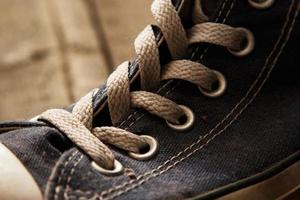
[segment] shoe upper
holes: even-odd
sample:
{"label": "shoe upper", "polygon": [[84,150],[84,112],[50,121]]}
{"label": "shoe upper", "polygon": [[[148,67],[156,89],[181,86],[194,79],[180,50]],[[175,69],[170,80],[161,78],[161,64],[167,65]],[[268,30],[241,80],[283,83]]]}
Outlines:
{"label": "shoe upper", "polygon": [[[194,117],[194,124],[192,128],[182,131],[177,131],[169,127],[164,120],[142,109],[131,108],[127,115],[115,125],[138,135],[149,135],[155,138],[159,145],[159,150],[156,156],[148,160],[142,161],[131,158],[125,151],[109,146],[117,159],[124,167],[124,172],[116,176],[106,176],[93,167],[91,158],[78,147],[61,131],[51,124],[41,121],[4,122],[0,124],[0,142],[13,152],[34,178],[46,199],[82,199],[179,199],[195,197],[204,198],[215,198],[251,184],[246,179],[276,166],[279,171],[286,166],[298,160],[300,155],[300,101],[298,67],[300,63],[299,52],[300,25],[299,16],[300,4],[299,0],[274,1],[273,5],[266,9],[257,9],[246,0],[239,1],[235,0],[202,1],[202,9],[209,17],[209,21],[229,25],[233,27],[244,27],[251,31],[255,38],[255,49],[247,56],[236,56],[220,46],[200,42],[189,47],[184,58],[200,63],[223,74],[227,83],[226,91],[221,97],[211,98],[203,95],[195,85],[183,80],[162,81],[154,92],[192,110]],[[111,123],[107,106],[107,88],[103,85],[92,98],[94,112],[93,125],[99,127]],[[172,1],[179,13],[185,27],[190,27],[190,15],[193,4],[189,1]],[[138,75],[138,63],[133,62],[129,69],[129,77],[133,80],[132,87],[139,88]],[[159,48],[162,62],[167,63],[171,60],[166,42],[162,42]],[[154,27],[157,40],[162,39],[162,33]],[[239,180],[240,184],[231,186]],[[73,106],[65,110],[71,111]]]}

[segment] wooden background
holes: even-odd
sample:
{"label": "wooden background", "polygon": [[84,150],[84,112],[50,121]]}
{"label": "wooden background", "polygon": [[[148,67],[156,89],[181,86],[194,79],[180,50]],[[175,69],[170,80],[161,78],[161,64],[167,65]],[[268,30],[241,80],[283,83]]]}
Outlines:
{"label": "wooden background", "polygon": [[105,82],[106,78],[118,64],[132,57],[134,51],[132,46],[135,36],[152,20],[150,10],[151,0],[30,0],[0,0],[0,120],[29,118],[51,107],[60,107],[70,104],[90,90]]}

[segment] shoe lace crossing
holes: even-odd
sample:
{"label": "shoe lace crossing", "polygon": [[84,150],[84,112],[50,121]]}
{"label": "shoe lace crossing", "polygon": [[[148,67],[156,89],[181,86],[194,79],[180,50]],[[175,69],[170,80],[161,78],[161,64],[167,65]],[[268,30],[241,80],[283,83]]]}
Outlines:
{"label": "shoe lace crossing", "polygon": [[196,85],[202,91],[208,92],[213,90],[213,85],[218,79],[218,72],[212,70],[200,63],[182,59],[189,45],[196,43],[203,42],[222,46],[234,51],[240,51],[242,42],[245,38],[245,31],[223,24],[208,22],[208,19],[202,11],[200,1],[195,1],[195,8],[193,14],[193,25],[189,30],[185,30],[178,13],[170,0],[155,0],[151,7],[152,14],[167,44],[172,60],[172,61],[161,67],[159,49],[152,26],[149,25],[139,34],[134,43],[136,58],[138,62],[141,88],[139,91],[130,91],[130,82],[128,72],[130,63],[127,61],[118,66],[116,69],[109,77],[106,84],[107,90],[109,115],[113,126],[92,127],[93,115],[93,96],[97,93],[98,89],[94,89],[78,101],[74,106],[71,112],[63,109],[50,109],[40,115],[38,119],[50,123],[63,133],[98,165],[105,169],[114,169],[115,165],[115,157],[113,153],[106,144],[111,145],[131,153],[139,153],[141,149],[148,145],[146,138],[115,126],[127,115],[131,108],[138,108],[143,109],[154,115],[166,120],[171,123],[176,124],[180,124],[180,118],[185,115],[184,111],[181,106],[171,100],[150,91],[154,88],[158,86],[161,81],[166,80],[177,79],[184,80]]}

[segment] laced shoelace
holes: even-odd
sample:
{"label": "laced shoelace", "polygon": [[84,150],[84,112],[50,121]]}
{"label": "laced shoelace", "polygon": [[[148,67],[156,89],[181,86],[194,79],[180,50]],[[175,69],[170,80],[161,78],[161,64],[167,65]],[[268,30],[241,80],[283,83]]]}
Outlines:
{"label": "laced shoelace", "polygon": [[141,85],[141,91],[130,91],[130,83],[128,74],[129,62],[122,63],[109,77],[106,84],[107,88],[109,115],[113,126],[92,127],[93,111],[92,100],[98,89],[93,90],[77,102],[73,108],[72,113],[62,109],[50,109],[40,115],[39,119],[50,123],[62,132],[81,149],[98,165],[105,169],[111,170],[115,168],[115,156],[106,144],[109,144],[126,151],[133,153],[139,153],[141,149],[148,145],[146,138],[114,126],[127,114],[131,108],[140,108],[145,110],[152,114],[164,119],[173,124],[179,124],[181,117],[185,115],[183,108],[174,102],[157,94],[148,91],[156,87],[163,80],[178,79],[187,81],[192,83],[199,87],[202,92],[207,92],[212,91],[212,84],[218,80],[218,72],[210,69],[199,63],[188,60],[181,60],[190,44],[202,42],[223,46],[234,52],[238,52],[241,48],[242,41],[245,39],[245,31],[240,28],[234,28],[223,24],[208,22],[206,17],[202,12],[200,6],[200,2],[196,1],[195,9],[193,16],[194,26],[186,32],[181,22],[179,15],[170,0],[155,0],[152,5],[151,10],[167,44],[170,54],[173,60],[161,68],[158,45],[151,25],[147,26],[138,36],[134,44],[139,66]]}

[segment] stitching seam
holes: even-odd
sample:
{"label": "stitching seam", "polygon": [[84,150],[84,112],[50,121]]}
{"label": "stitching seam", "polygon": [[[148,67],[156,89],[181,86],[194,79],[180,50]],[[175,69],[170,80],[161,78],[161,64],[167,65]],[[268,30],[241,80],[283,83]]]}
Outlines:
{"label": "stitching seam", "polygon": [[[136,180],[132,180],[128,182],[125,182],[122,184],[101,192],[101,197],[108,194],[113,192],[115,190],[121,189],[122,187],[126,187],[126,185],[133,183],[135,182],[133,181],[138,181],[139,179],[144,177],[153,173],[157,170],[158,171],[170,162],[176,157],[179,157],[182,153],[186,151],[186,149],[184,149],[184,150],[180,152],[175,156],[171,157],[170,159],[166,161],[155,169],[149,172],[147,172],[142,175],[138,176]],[[216,22],[220,20],[222,13],[226,12],[225,7],[229,0],[224,0],[218,13],[218,15],[216,19],[214,21]],[[234,6],[236,2],[236,0],[233,0],[231,3],[230,7],[227,11],[225,16],[223,20],[223,23],[225,23]],[[193,53],[191,56],[192,59],[195,55],[195,51],[196,51],[200,48],[198,47]],[[205,52],[207,52],[209,48],[208,46],[205,51],[201,56],[202,57],[204,57]],[[177,87],[178,84],[177,84],[171,89],[174,90],[176,86]],[[170,89],[167,94],[172,91]],[[198,140],[202,139],[202,137],[201,136]],[[194,146],[193,143],[192,146]]]}
{"label": "stitching seam", "polygon": [[[222,5],[220,11],[218,13],[217,17],[214,21],[214,22],[218,22],[220,18],[222,13],[223,13],[225,7],[228,1],[229,0],[225,0]],[[223,23],[226,23],[224,22],[228,19],[227,18],[229,15],[234,5],[236,0],[232,1],[232,2],[231,6],[226,15],[224,19],[223,18]],[[192,52],[191,59],[193,59],[198,51],[199,51],[200,47],[197,47],[193,53]],[[200,59],[202,59],[208,50],[211,45],[209,45],[204,51],[200,57]]]}
{"label": "stitching seam", "polygon": [[[218,16],[215,21],[218,21],[225,10],[224,10],[226,5],[229,0],[224,0],[224,1],[219,12],[218,11]],[[128,181],[130,182],[125,182],[121,185],[118,185],[121,186],[133,183],[133,182],[138,180],[138,178],[143,178],[141,177],[146,176],[154,170],[151,171],[137,177],[137,179],[133,180]],[[231,11],[234,5],[236,0],[233,0],[229,9],[226,14],[225,19],[224,17],[223,22],[225,22]],[[128,118],[123,121],[120,125],[120,126],[124,124],[124,123],[128,121],[136,115],[138,114],[138,111],[135,111],[134,113],[128,116]],[[114,189],[120,189],[117,185],[115,188],[111,188],[107,190],[102,192],[100,195],[104,195],[113,192]],[[135,123],[142,118],[145,114],[143,114],[139,117],[129,125],[126,129],[128,129]],[[164,96],[166,96],[176,88],[179,84],[177,83],[176,85],[169,90],[168,90]],[[163,166],[165,165],[175,157],[174,155],[170,160],[168,160],[156,169],[157,170],[159,170],[161,166]],[[70,189],[69,183],[66,183],[63,188],[68,188]],[[166,83],[163,87],[158,90],[158,92],[159,92],[168,85]],[[77,161],[80,162],[82,158],[82,157]],[[191,57],[192,57],[196,54],[193,53]],[[205,50],[207,51],[209,47]],[[180,152],[177,156],[179,156]],[[77,150],[76,152],[78,152]],[[57,187],[59,187],[58,185]],[[101,196],[100,198],[102,198]]]}
{"label": "stitching seam", "polygon": [[74,151],[64,164],[61,171],[60,170],[60,175],[59,175],[55,189],[54,199],[57,200],[58,198],[58,194],[60,191],[60,184],[62,180],[64,174],[66,170],[66,167],[69,163],[75,156],[76,154],[77,156],[78,151]]}
{"label": "stitching seam", "polygon": [[[270,68],[268,72],[260,86],[249,101],[225,127],[217,133],[204,144],[201,146],[195,149],[186,156],[177,161],[172,165],[168,167],[160,172],[156,174],[154,173],[170,162],[178,157],[184,152],[192,148],[203,140],[199,140],[195,143],[167,161],[156,169],[151,171],[152,176],[148,177],[144,180],[140,178],[142,178],[148,175],[149,172],[143,175],[139,176],[140,179],[138,183],[120,192],[116,195],[109,197],[111,198],[115,197],[145,182],[151,178],[163,173],[193,154],[197,151],[201,149],[217,136],[223,132],[228,126],[230,126],[247,107],[255,98],[261,89],[271,73],[272,70],[276,64],[280,55],[281,55],[283,49],[289,39],[291,33],[296,20],[296,16],[298,15],[299,9],[295,13],[293,21],[284,41],[280,48],[280,50],[277,55],[274,59]],[[238,107],[241,104],[245,101],[259,80],[262,76],[264,71],[269,63],[270,58],[271,58],[280,42],[278,42],[282,39],[288,20],[289,22],[289,16],[291,12],[292,4],[288,13],[288,17],[282,30],[279,38],[277,42],[269,56],[266,61],[263,69],[248,91],[246,95],[233,109],[213,130],[214,130],[230,116]],[[107,193],[102,192],[100,197],[103,197],[103,195],[111,193],[115,190],[120,189],[128,184],[135,182],[133,181],[124,184],[111,189],[112,190],[103,191]],[[125,120],[121,123],[126,123],[124,122],[128,120],[137,113],[135,112]],[[204,138],[208,137],[212,132],[211,130],[209,133],[204,136]],[[293,0],[293,4],[296,2]],[[143,116],[140,116],[137,120]],[[176,87],[172,88],[173,89]]]}
{"label": "stitching seam", "polygon": [[[83,158],[83,155],[81,155],[79,159],[75,162],[69,175],[67,179],[67,182],[65,183],[63,188],[65,188],[64,191],[64,197],[67,198],[68,198],[68,191],[72,190],[71,186],[70,188],[70,184],[72,177],[72,176],[76,170],[76,167]],[[61,178],[64,174],[65,168],[67,165],[75,155],[74,154],[79,152],[77,149],[69,158],[64,165],[64,166],[59,177],[59,181],[57,183],[57,190],[55,190],[55,200],[57,200],[58,196],[59,191],[60,193],[60,188],[61,186],[59,185],[61,181],[62,178]],[[135,122],[139,120],[146,115],[144,114],[142,114],[134,121],[130,124],[128,126],[125,130],[129,129]],[[138,111],[136,111],[131,115],[126,119],[120,124],[123,124],[135,115],[139,114],[138,113]],[[166,96],[175,89],[178,84],[176,84],[169,90],[168,90],[164,96]],[[158,92],[165,88],[168,85],[165,85],[159,89]]]}
{"label": "stitching seam", "polygon": [[250,99],[240,110],[236,115],[225,127],[215,134],[202,145],[195,149],[191,152],[185,156],[178,160],[177,160],[171,165],[160,171],[159,172],[159,168],[163,168],[165,164],[179,157],[182,153],[187,151],[204,140],[225,121],[229,118],[232,113],[246,100],[259,80],[261,78],[269,63],[269,61],[272,56],[278,48],[279,44],[283,37],[287,25],[289,21],[292,8],[296,1],[292,0],[287,16],[286,20],[280,35],[277,42],[269,56],[266,61],[263,69],[248,91],[246,95],[233,109],[218,125],[202,138],[198,139],[198,141],[194,143],[183,151],[179,153],[163,164],[154,170],[153,169],[147,178],[147,173],[143,174],[137,178],[138,182],[128,187],[125,187],[129,184],[125,184],[117,186],[108,191],[104,191],[100,194],[99,198],[104,198],[104,195],[110,194],[119,189],[124,189],[106,198],[111,199],[124,193],[142,184],[152,178],[164,173],[189,157],[196,152],[202,149],[212,141],[216,137],[219,135],[233,123],[255,98],[269,77],[279,58],[285,46],[289,39],[295,23],[297,15],[298,15],[299,9],[295,12],[294,17],[292,23],[280,48],[279,47],[279,51],[273,61],[272,64],[262,82]]}
{"label": "stitching seam", "polygon": [[70,186],[69,186],[71,182],[73,174],[74,174],[76,167],[82,159],[83,157],[83,153],[76,162],[74,162],[73,166],[69,175],[67,179],[67,183],[66,184],[67,186],[65,190],[64,191],[64,196],[67,200],[68,198],[67,192],[70,190]]}

